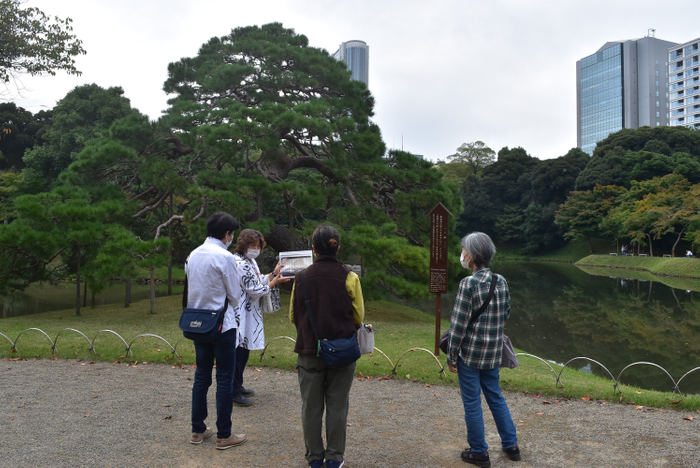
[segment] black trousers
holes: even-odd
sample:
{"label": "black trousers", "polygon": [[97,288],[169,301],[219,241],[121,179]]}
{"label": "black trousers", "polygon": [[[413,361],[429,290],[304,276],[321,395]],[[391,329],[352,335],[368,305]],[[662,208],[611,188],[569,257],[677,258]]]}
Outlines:
{"label": "black trousers", "polygon": [[233,387],[233,391],[232,393],[234,398],[239,397],[243,386],[243,377],[244,373],[249,357],[250,352],[248,349],[238,346],[236,349],[236,356],[234,372]]}

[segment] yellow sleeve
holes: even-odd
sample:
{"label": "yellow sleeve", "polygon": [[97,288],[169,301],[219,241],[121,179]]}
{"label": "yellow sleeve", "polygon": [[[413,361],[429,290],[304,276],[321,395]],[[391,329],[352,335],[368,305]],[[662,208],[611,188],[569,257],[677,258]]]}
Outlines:
{"label": "yellow sleeve", "polygon": [[292,285],[291,296],[290,294],[289,313],[289,318],[292,323],[294,323],[294,312],[293,308],[294,300],[294,296],[295,286],[296,282]]}
{"label": "yellow sleeve", "polygon": [[356,273],[350,272],[346,279],[346,288],[352,301],[353,315],[355,325],[358,326],[363,322],[365,313],[364,302],[359,278]]}

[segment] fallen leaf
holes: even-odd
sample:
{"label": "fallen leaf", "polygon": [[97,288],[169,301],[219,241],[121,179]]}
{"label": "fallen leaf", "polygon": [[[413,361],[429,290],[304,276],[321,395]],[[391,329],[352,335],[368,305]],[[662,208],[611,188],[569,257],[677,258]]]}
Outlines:
{"label": "fallen leaf", "polygon": [[540,413],[542,412],[538,413],[534,413],[539,416],[544,415],[544,413]]}
{"label": "fallen leaf", "polygon": [[118,359],[124,359],[127,357],[124,355],[121,356],[120,355]]}
{"label": "fallen leaf", "polygon": [[640,391],[636,391],[636,394],[641,394],[644,392]]}
{"label": "fallen leaf", "polygon": [[426,384],[425,387],[429,388],[431,385],[430,384]]}
{"label": "fallen leaf", "polygon": [[377,380],[378,382],[382,380],[382,378],[381,377],[377,377]]}
{"label": "fallen leaf", "polygon": [[700,410],[697,410],[697,413],[700,414]]}
{"label": "fallen leaf", "polygon": [[442,423],[436,423],[437,426],[441,426],[444,424]]}
{"label": "fallen leaf", "polygon": [[589,401],[591,400],[590,396],[587,396],[587,395],[581,398],[584,401]]}
{"label": "fallen leaf", "polygon": [[641,409],[645,407],[641,405],[636,405],[634,409],[636,410],[640,410]]}
{"label": "fallen leaf", "polygon": [[159,385],[157,384],[153,384],[154,387],[157,387]]}
{"label": "fallen leaf", "polygon": [[547,405],[551,404],[550,402],[545,400],[545,401],[542,402],[542,404]]}
{"label": "fallen leaf", "polygon": [[691,416],[683,418],[685,420],[693,422],[692,421],[695,419]]}
{"label": "fallen leaf", "polygon": [[14,420],[14,417],[13,417],[9,419],[10,421]]}
{"label": "fallen leaf", "polygon": [[254,377],[253,381],[254,379],[254,381],[259,379],[257,378],[259,377]]}
{"label": "fallen leaf", "polygon": [[670,403],[673,404],[673,405],[681,403],[680,399],[679,401],[676,401]]}
{"label": "fallen leaf", "polygon": [[540,396],[540,394],[536,394],[532,396],[535,398],[539,398]]}
{"label": "fallen leaf", "polygon": [[94,361],[90,361],[89,364],[93,364],[94,366],[95,362]]}
{"label": "fallen leaf", "polygon": [[162,407],[170,407],[170,405],[168,404],[161,404]]}
{"label": "fallen leaf", "polygon": [[440,393],[434,393],[433,396],[438,397],[440,396]]}
{"label": "fallen leaf", "polygon": [[351,423],[347,423],[347,426],[352,426],[352,424]]}
{"label": "fallen leaf", "polygon": [[186,377],[186,380],[190,380],[191,382],[192,379],[188,377],[187,379]]}
{"label": "fallen leaf", "polygon": [[84,417],[89,417],[90,415],[89,414],[85,414]]}
{"label": "fallen leaf", "polygon": [[418,379],[414,377],[413,382],[417,382]]}
{"label": "fallen leaf", "polygon": [[162,419],[167,420],[173,419],[172,418],[172,416],[167,416]]}

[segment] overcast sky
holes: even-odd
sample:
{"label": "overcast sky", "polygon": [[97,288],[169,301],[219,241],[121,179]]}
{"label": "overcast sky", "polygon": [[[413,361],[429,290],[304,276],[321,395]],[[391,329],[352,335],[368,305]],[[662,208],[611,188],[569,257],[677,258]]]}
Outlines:
{"label": "overcast sky", "polygon": [[386,146],[404,149],[432,160],[443,159],[463,143],[481,140],[493,149],[520,146],[541,160],[560,156],[576,145],[575,61],[593,53],[607,41],[645,37],[649,28],[656,29],[656,38],[682,43],[700,37],[697,0],[627,0],[360,0],[346,1],[294,0],[30,0],[24,5],[37,7],[48,14],[73,18],[74,33],[81,39],[88,54],[76,59],[83,76],[25,77],[23,97],[10,97],[15,103],[34,112],[53,105],[77,85],[96,83],[102,87],[121,86],[134,107],[156,120],[167,106],[163,87],[169,62],[196,55],[199,47],[211,37],[226,35],[235,27],[278,22],[308,37],[310,45],[334,52],[341,42],[355,39],[367,42],[370,47],[369,87],[376,100],[374,120],[379,124]]}

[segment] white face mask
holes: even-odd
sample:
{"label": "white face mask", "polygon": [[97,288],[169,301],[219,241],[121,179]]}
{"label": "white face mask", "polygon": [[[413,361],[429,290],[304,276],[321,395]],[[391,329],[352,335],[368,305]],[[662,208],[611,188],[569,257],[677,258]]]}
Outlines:
{"label": "white face mask", "polygon": [[258,257],[260,253],[260,249],[248,249],[248,250],[246,254],[247,257],[252,260]]}
{"label": "white face mask", "polygon": [[229,239],[229,241],[224,243],[225,249],[227,249],[227,251],[232,243],[233,239],[232,237],[230,241]]}
{"label": "white face mask", "polygon": [[466,269],[469,269],[469,262],[465,261],[465,254],[464,251],[461,255],[460,260],[461,265]]}

